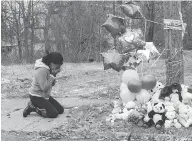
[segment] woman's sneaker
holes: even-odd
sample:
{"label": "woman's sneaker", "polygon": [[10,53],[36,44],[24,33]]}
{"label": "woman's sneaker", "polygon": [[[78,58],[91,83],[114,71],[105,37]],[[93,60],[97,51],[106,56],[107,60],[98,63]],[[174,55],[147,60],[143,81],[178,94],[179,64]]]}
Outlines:
{"label": "woman's sneaker", "polygon": [[35,108],[36,110],[35,106],[30,102],[32,101],[28,102],[28,106],[24,109],[23,113],[23,117],[28,117],[26,116],[30,115],[31,112],[35,112]]}

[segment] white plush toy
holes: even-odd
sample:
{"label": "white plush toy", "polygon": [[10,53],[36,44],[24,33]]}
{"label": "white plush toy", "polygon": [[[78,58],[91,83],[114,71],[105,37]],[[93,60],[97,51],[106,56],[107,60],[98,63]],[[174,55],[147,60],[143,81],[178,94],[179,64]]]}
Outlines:
{"label": "white plush toy", "polygon": [[177,110],[179,107],[179,106],[181,103],[179,99],[179,95],[176,93],[172,93],[170,96],[170,102],[174,103],[174,106]]}
{"label": "white plush toy", "polygon": [[[147,103],[147,113],[150,113],[148,112],[152,111],[152,105],[150,101],[148,102]],[[146,122],[148,122],[150,119],[148,115],[148,114],[146,114],[143,120]]]}
{"label": "white plush toy", "polygon": [[133,101],[131,101],[129,102],[125,105],[126,110],[127,109],[132,109],[136,107],[136,103]]}
{"label": "white plush toy", "polygon": [[192,93],[189,93],[188,90],[189,86],[186,86],[182,84],[181,85],[182,88],[181,95],[183,99],[182,103],[183,101],[183,103],[192,105]]}
{"label": "white plush toy", "polygon": [[173,122],[176,117],[176,112],[174,111],[167,111],[165,115],[167,118],[167,120],[165,120],[165,126],[164,124],[165,128],[169,128],[172,127],[174,122]]}
{"label": "white plush toy", "polygon": [[174,119],[173,123],[174,121],[174,127],[178,128],[177,129],[182,127],[182,126],[178,121],[178,119]]}
{"label": "white plush toy", "polygon": [[174,103],[167,101],[164,102],[164,103],[166,111],[168,111],[166,112],[170,111],[168,112],[175,111],[174,104]]}
{"label": "white plush toy", "polygon": [[165,120],[164,126],[165,128],[169,128],[173,126],[173,124],[172,120]]}
{"label": "white plush toy", "polygon": [[151,90],[149,90],[149,92],[152,96],[153,95],[158,91],[162,91],[160,90],[163,89],[165,87],[161,82],[157,81],[156,86]]}
{"label": "white plush toy", "polygon": [[132,109],[128,111],[128,110],[124,108],[123,111],[123,113],[119,114],[115,114],[114,117],[116,117],[112,120],[116,121],[114,120],[119,119],[127,120],[129,116],[134,110]]}
{"label": "white plush toy", "polygon": [[182,104],[179,105],[179,112],[178,119],[181,124],[185,127],[187,128],[188,127],[191,125],[192,125],[192,108],[188,105],[186,105],[182,103]]}
{"label": "white plush toy", "polygon": [[121,112],[121,108],[119,106],[119,102],[117,101],[113,101],[114,105],[114,110],[113,108],[112,114],[116,114]]}
{"label": "white plush toy", "polygon": [[113,101],[114,105],[114,108],[111,115],[108,115],[110,116],[106,118],[106,121],[111,121],[113,123],[116,119],[120,119],[127,120],[130,115],[135,111],[134,109],[136,105],[134,101],[131,101],[126,104],[123,110],[121,110],[121,108],[119,106],[119,102],[117,101]]}
{"label": "white plush toy", "polygon": [[159,101],[160,103],[161,100],[159,98],[161,91],[162,90],[157,90],[152,96],[151,100],[154,101]]}

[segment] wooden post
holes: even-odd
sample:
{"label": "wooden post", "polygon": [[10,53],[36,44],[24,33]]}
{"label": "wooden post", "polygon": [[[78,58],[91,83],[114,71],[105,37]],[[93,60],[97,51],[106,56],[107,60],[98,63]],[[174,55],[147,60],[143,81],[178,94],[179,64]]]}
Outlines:
{"label": "wooden post", "polygon": [[[164,30],[165,44],[165,48],[167,53],[166,56],[166,85],[169,85],[175,82],[182,84],[184,83],[184,70],[183,53],[182,51],[183,47],[182,36],[182,32],[181,30],[165,29]],[[164,19],[167,19],[180,20],[180,17],[179,12],[181,12],[181,2],[179,1],[165,1],[163,2],[164,12]]]}

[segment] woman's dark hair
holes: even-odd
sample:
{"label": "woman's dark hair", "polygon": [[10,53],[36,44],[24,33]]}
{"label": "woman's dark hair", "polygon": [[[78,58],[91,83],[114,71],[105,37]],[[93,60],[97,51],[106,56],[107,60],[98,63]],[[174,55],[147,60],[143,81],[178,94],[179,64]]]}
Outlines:
{"label": "woman's dark hair", "polygon": [[42,58],[42,62],[49,66],[51,64],[49,63],[59,64],[63,64],[63,58],[61,54],[57,52],[50,52],[52,53],[47,53],[47,55]]}

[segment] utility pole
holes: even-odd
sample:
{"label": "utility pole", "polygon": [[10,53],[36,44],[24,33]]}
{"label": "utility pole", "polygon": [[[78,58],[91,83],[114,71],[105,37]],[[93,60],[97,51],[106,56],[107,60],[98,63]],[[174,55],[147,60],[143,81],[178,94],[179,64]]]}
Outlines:
{"label": "utility pole", "polygon": [[[166,85],[169,85],[175,82],[182,84],[184,83],[184,71],[183,52],[183,47],[182,34],[182,30],[172,28],[174,25],[174,22],[168,22],[173,24],[168,24],[172,26],[172,27],[168,29],[164,29],[164,33],[166,54]],[[174,20],[180,20],[180,16],[179,12],[181,12],[181,1],[163,1],[164,13],[164,19],[172,19],[169,21]]]}

